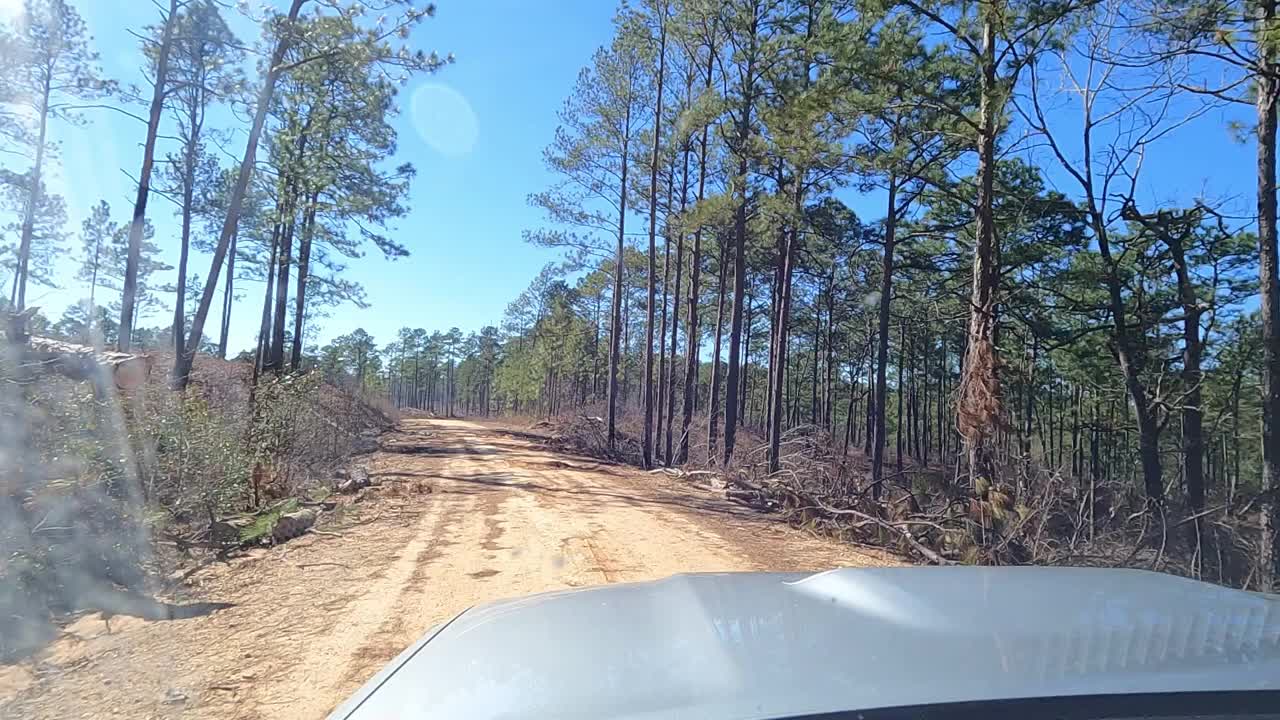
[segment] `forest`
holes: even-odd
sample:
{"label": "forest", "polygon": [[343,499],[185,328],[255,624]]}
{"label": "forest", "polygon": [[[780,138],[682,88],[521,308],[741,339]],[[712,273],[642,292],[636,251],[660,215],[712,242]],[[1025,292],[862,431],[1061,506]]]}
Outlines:
{"label": "forest", "polygon": [[[597,423],[605,452],[646,467],[707,467],[734,474],[743,488],[831,520],[844,514],[894,520],[892,536],[914,543],[912,527],[946,548],[956,516],[966,516],[989,561],[1138,562],[1265,589],[1273,586],[1280,395],[1276,253],[1276,59],[1274,2],[1063,0],[644,0],[618,9],[612,40],[586,60],[543,153],[556,182],[527,196],[546,219],[523,240],[562,251],[510,305],[501,324],[468,337],[407,328],[381,349],[362,331],[325,347],[321,361],[384,391],[400,406],[479,415],[574,416]],[[1256,193],[1243,197],[1203,186],[1154,192],[1149,167],[1205,131],[1231,135],[1256,148]]]}
{"label": "forest", "polygon": [[[435,8],[399,0],[303,0],[235,7],[216,0],[155,0],[153,23],[132,29],[147,82],[140,87],[105,76],[83,20],[70,0],[29,0],[0,34],[0,203],[7,343],[0,364],[4,411],[3,534],[6,617],[46,616],[75,607],[86,582],[136,586],[143,573],[131,556],[146,539],[308,491],[399,413],[514,418],[551,428],[572,448],[682,478],[716,475],[728,498],[842,539],[892,546],[923,562],[1100,564],[1157,568],[1258,590],[1275,587],[1280,477],[1280,287],[1277,279],[1276,132],[1280,85],[1275,0],[639,0],[619,6],[608,42],[583,61],[541,155],[551,181],[527,192],[542,221],[515,238],[555,255],[492,327],[430,331],[411,321],[392,338],[321,334],[322,319],[337,306],[367,304],[348,263],[367,254],[405,259],[412,245],[397,233],[415,168],[396,160],[397,87],[449,66],[454,57],[416,49],[409,38]],[[137,123],[131,207],[103,197],[77,230],[68,228],[66,200],[48,188],[58,128],[85,124],[91,113],[120,113]],[[1252,152],[1256,179],[1245,195],[1206,182],[1169,189],[1169,164],[1208,133],[1233,138]],[[47,318],[29,299],[49,287],[84,289],[59,319]],[[248,306],[256,333],[251,349],[231,348],[231,316]],[[137,385],[121,373],[140,361],[148,378]],[[74,256],[74,280],[54,268]],[[177,231],[156,231],[162,212]]]}

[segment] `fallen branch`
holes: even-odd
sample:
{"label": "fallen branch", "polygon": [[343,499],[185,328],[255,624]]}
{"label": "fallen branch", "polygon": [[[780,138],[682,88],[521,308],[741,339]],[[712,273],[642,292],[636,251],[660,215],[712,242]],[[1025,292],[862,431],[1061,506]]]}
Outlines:
{"label": "fallen branch", "polygon": [[927,560],[938,565],[952,565],[956,562],[947,559],[920,543],[908,529],[899,526],[904,523],[892,523],[876,517],[856,510],[831,508],[820,502],[815,500],[816,508],[835,515],[843,515],[856,517],[898,534],[917,552]]}
{"label": "fallen branch", "polygon": [[1227,508],[1228,504],[1224,504],[1204,510],[1180,520],[1174,524],[1174,528],[1179,527],[1203,517],[1223,510]]}

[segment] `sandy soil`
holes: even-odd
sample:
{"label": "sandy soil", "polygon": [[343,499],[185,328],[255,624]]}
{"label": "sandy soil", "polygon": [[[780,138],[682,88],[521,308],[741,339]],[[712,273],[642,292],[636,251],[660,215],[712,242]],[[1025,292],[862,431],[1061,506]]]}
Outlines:
{"label": "sandy soil", "polygon": [[81,618],[39,658],[16,666],[0,666],[0,718],[77,718],[81,717],[299,719],[320,718],[428,628],[475,604],[524,594],[607,583],[648,580],[689,571],[764,570],[814,570],[896,562],[887,556],[813,537],[726,502],[683,481],[550,452],[519,431],[459,421],[413,419],[384,441],[387,450],[374,456],[369,470],[385,484],[325,527],[328,534],[315,534],[194,575],[191,596],[235,603],[235,607],[204,617],[166,623],[119,617],[110,620],[110,633],[100,615]]}

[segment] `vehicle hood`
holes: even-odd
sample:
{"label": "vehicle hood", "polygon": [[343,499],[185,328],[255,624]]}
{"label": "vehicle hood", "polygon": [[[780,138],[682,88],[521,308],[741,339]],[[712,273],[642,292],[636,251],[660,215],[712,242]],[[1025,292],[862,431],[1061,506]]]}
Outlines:
{"label": "vehicle hood", "polygon": [[665,580],[550,593],[470,609],[410,647],[330,717],[347,720],[453,718],[700,718],[737,720],[957,701],[1117,693],[1280,689],[1280,598],[1224,588],[1162,574],[1128,570],[957,567],[846,569],[816,574],[739,573],[678,575]]}

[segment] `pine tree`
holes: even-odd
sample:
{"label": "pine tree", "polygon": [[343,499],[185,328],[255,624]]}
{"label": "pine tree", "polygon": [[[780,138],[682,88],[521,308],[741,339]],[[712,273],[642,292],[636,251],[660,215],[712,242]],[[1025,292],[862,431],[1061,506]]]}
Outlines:
{"label": "pine tree", "polygon": [[657,33],[657,66],[653,81],[654,108],[652,118],[652,139],[650,156],[649,199],[648,260],[643,390],[642,464],[647,469],[653,465],[655,396],[654,359],[656,266],[656,237],[659,187],[658,178],[662,147],[664,84],[666,78],[668,10],[666,0],[656,0],[648,10]]}
{"label": "pine tree", "polygon": [[[861,117],[854,131],[857,142],[855,160],[859,174],[886,192],[876,330],[874,411],[871,477],[873,495],[880,496],[886,439],[887,368],[890,339],[890,321],[899,227],[908,220],[923,194],[946,183],[945,168],[961,152],[952,137],[959,135],[956,119],[937,109],[934,99],[944,98],[952,108],[964,107],[965,99],[949,88],[958,86],[954,58],[946,47],[927,48],[918,17],[897,14],[877,23],[847,22],[840,27],[834,41],[839,81],[847,82],[850,92],[840,100],[847,113]],[[892,77],[861,74],[866,66],[892,70]]]}
{"label": "pine tree", "polygon": [[[1001,364],[996,338],[1000,305],[1000,279],[1002,274],[994,216],[998,142],[1008,125],[1006,107],[1012,89],[1024,69],[1034,64],[1052,43],[1063,20],[1088,0],[899,0],[899,8],[928,20],[927,32],[937,32],[968,67],[970,84],[976,91],[977,116],[918,85],[911,88],[968,126],[977,165],[969,323],[957,407],[957,424],[966,442],[970,481],[997,479],[995,433],[1005,420],[999,371]],[[898,77],[891,66],[874,71],[882,80],[910,86],[910,76]]]}
{"label": "pine tree", "polygon": [[45,287],[57,287],[55,262],[62,251],[66,236],[65,227],[67,219],[65,203],[61,196],[50,194],[42,185],[39,189],[34,210],[30,206],[31,188],[30,173],[15,173],[0,170],[0,209],[17,219],[0,227],[4,237],[22,237],[24,233],[24,221],[30,214],[30,241],[24,261],[19,244],[0,244],[0,261],[10,279],[10,304],[15,307],[20,278]]}
{"label": "pine tree", "polygon": [[719,463],[728,464],[733,457],[739,420],[741,385],[743,314],[746,292],[746,262],[749,217],[757,200],[752,185],[752,176],[758,163],[756,141],[759,131],[759,107],[763,94],[763,75],[772,27],[771,4],[758,0],[739,0],[726,4],[722,14],[726,45],[733,48],[727,83],[725,125],[726,145],[733,164],[733,176],[730,182],[733,208],[732,243],[729,249],[733,263],[730,330],[724,406],[724,436]]}
{"label": "pine tree", "polygon": [[546,163],[562,180],[552,189],[530,196],[530,203],[545,210],[549,220],[570,230],[546,230],[528,235],[527,239],[545,245],[568,247],[576,251],[578,262],[592,254],[606,252],[596,241],[580,234],[600,230],[612,238],[614,263],[607,393],[606,437],[609,448],[614,447],[619,403],[619,372],[622,348],[626,226],[631,156],[640,138],[650,103],[645,71],[647,63],[643,38],[633,15],[624,14],[615,19],[618,35],[609,47],[596,50],[591,65],[580,72],[572,95],[565,101],[555,139],[543,154]]}
{"label": "pine tree", "polygon": [[89,315],[90,319],[96,315],[96,292],[102,281],[108,277],[109,273],[104,271],[104,266],[111,262],[112,240],[118,231],[118,225],[112,221],[110,207],[104,199],[92,209],[90,215],[82,222],[82,240],[83,260],[76,278],[87,283]]}
{"label": "pine tree", "polygon": [[[137,300],[137,287],[147,205],[150,197],[150,186],[155,156],[155,146],[168,88],[167,77],[170,56],[181,4],[180,0],[169,0],[167,11],[162,11],[159,38],[156,44],[154,75],[150,78],[152,89],[137,191],[130,227],[125,276],[123,282],[120,323],[121,330],[117,343],[117,350],[127,352],[132,342]],[[181,264],[185,273],[185,263]]]}

